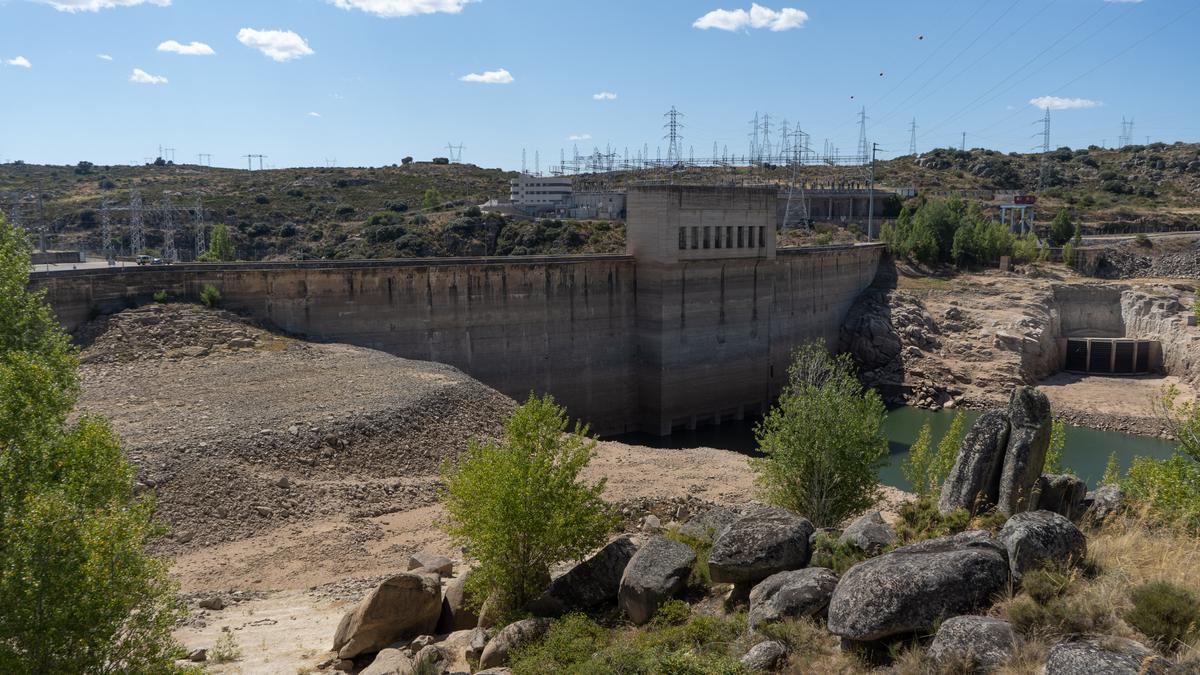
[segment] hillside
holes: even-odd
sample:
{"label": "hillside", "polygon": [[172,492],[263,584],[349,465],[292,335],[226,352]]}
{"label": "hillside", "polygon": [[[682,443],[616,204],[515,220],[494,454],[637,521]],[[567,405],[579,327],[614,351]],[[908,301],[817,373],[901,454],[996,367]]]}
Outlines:
{"label": "hillside", "polygon": [[[26,225],[41,215],[49,225],[51,245],[101,251],[100,207],[103,200],[123,208],[138,189],[146,206],[147,245],[155,250],[162,246],[160,205],[165,191],[175,207],[192,209],[200,199],[207,223],[224,222],[231,226],[239,257],[251,259],[402,257],[620,252],[624,247],[623,224],[599,221],[531,221],[519,218],[482,217],[464,213],[467,206],[506,195],[511,172],[463,164],[445,165],[422,163],[376,168],[303,168],[257,171],[213,168],[188,165],[95,167],[85,162],[77,166],[0,165],[0,208],[11,213],[16,199]],[[1049,184],[1038,203],[1038,219],[1045,223],[1061,207],[1069,208],[1090,233],[1193,228],[1200,213],[1200,144],[1130,146],[1121,150],[1060,148],[1049,155]],[[1037,186],[1042,158],[1039,154],[1004,154],[989,150],[936,149],[923,154],[877,162],[876,175],[881,187],[912,187],[932,195],[960,191],[985,201],[997,191],[1033,191]],[[732,169],[688,167],[683,169],[617,172],[606,178],[617,187],[639,180],[669,180],[681,182],[774,182],[785,186],[793,177],[785,166]],[[805,167],[797,177],[810,184],[864,180],[862,167]],[[176,213],[177,246],[189,260],[193,237],[193,215],[183,211]],[[113,210],[111,217],[127,249],[127,211]],[[815,243],[852,239],[852,233],[834,231],[815,239]],[[426,193],[433,190],[436,206],[425,208]],[[786,243],[806,243],[812,236],[789,237]]]}

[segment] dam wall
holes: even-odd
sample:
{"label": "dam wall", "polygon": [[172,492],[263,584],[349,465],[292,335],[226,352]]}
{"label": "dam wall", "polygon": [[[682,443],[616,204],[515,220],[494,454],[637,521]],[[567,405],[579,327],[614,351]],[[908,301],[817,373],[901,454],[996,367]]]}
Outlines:
{"label": "dam wall", "polygon": [[873,280],[883,252],[879,245],[867,245],[775,250],[774,190],[664,186],[629,190],[629,255],[198,264],[32,273],[31,285],[42,289],[61,322],[71,331],[96,315],[147,303],[162,290],[172,299],[195,301],[206,284],[220,289],[221,306],[303,339],[359,345],[403,357],[450,364],[513,398],[523,399],[531,392],[550,394],[600,434],[642,430],[663,435],[674,429],[763,411],[784,385],[791,351],[808,339],[823,338],[832,346],[851,303]]}

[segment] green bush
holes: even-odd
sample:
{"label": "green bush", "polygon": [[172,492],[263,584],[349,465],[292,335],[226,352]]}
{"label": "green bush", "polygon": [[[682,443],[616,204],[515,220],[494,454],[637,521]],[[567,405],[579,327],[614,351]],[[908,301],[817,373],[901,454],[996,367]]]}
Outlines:
{"label": "green bush", "polygon": [[1050,227],[1049,236],[1050,243],[1055,246],[1061,246],[1068,243],[1076,235],[1076,227],[1070,218],[1068,211],[1065,208],[1060,210],[1052,222]]}
{"label": "green bush", "polygon": [[652,627],[661,628],[686,624],[690,618],[691,612],[690,605],[685,601],[678,599],[672,599],[663,603],[657,610],[651,620],[650,624]]}
{"label": "green bush", "polygon": [[235,637],[229,627],[226,626],[222,628],[221,634],[211,649],[208,654],[208,661],[219,664],[233,662],[242,658],[242,650]]}
{"label": "green bush", "polygon": [[696,559],[688,580],[688,586],[692,588],[705,589],[712,586],[712,581],[708,566],[708,557],[712,547],[712,542],[711,538],[702,539],[690,536],[676,530],[666,532],[666,538],[674,540],[689,546],[696,553]]}
{"label": "green bush", "polygon": [[[789,370],[789,382],[778,402],[755,428],[755,437],[762,457],[751,460],[757,486],[765,502],[795,511],[809,518],[817,527],[833,527],[849,516],[863,511],[877,501],[879,486],[877,470],[887,451],[887,442],[880,429],[886,412],[878,393],[861,388],[848,355],[831,357],[818,342],[798,349]],[[828,371],[825,382],[815,383],[799,380],[797,373]]]}
{"label": "green bush", "polygon": [[1044,463],[1044,473],[1051,474],[1069,474],[1074,475],[1075,472],[1063,464],[1062,454],[1066,444],[1066,424],[1060,420],[1053,420],[1051,436]]}
{"label": "green bush", "polygon": [[1145,511],[1150,519],[1161,524],[1177,526],[1194,531],[1200,531],[1200,464],[1187,457],[1178,454],[1166,460],[1139,457],[1134,460],[1122,485],[1131,502]]}
{"label": "green bush", "polygon": [[1047,568],[1028,571],[1024,574],[1021,581],[1022,589],[1036,602],[1041,605],[1046,605],[1055,599],[1062,596],[1070,589],[1074,579],[1073,575],[1063,570]]}
{"label": "green bush", "polygon": [[927,539],[955,534],[965,531],[971,522],[970,513],[965,509],[957,509],[945,515],[941,514],[932,495],[902,504],[900,511],[900,521],[896,527],[897,537],[901,543],[908,544]]}
{"label": "green bush", "polygon": [[872,552],[865,551],[851,542],[842,542],[837,538],[822,532],[815,537],[809,566],[829,568],[840,575],[856,564],[873,556]]}
{"label": "green bush", "polygon": [[232,261],[236,259],[236,251],[227,225],[223,223],[217,223],[212,229],[208,251],[199,258],[200,262],[213,262]]}
{"label": "green bush", "polygon": [[569,434],[566,412],[549,395],[541,399],[532,395],[508,420],[502,441],[472,441],[462,457],[443,466],[446,489],[442,500],[448,516],[443,528],[479,563],[468,583],[476,598],[494,597],[502,613],[522,607],[545,588],[552,564],[579,558],[602,543],[616,520],[601,499],[605,481],[590,485],[580,482],[579,475],[594,455],[596,443],[587,436],[588,428],[578,423]]}
{"label": "green bush", "polygon": [[1172,649],[1180,644],[1189,642],[1200,634],[1200,598],[1189,589],[1166,581],[1157,581],[1144,584],[1132,590],[1131,595],[1133,607],[1124,617],[1127,623],[1165,648]]}
{"label": "green bush", "polygon": [[512,658],[511,666],[515,674],[530,673],[530,674],[572,672],[593,658],[596,653],[612,643],[612,632],[583,614],[571,613],[554,622],[543,639],[518,648]]}
{"label": "green bush", "polygon": [[161,290],[156,292],[152,295],[154,302],[161,304],[166,303],[168,299],[168,295],[165,291]]}
{"label": "green bush", "polygon": [[170,635],[181,612],[168,576],[166,562],[146,555],[146,543],[164,532],[153,520],[153,501],[134,495],[135,473],[106,420],[89,416],[67,424],[79,394],[76,352],[39,294],[28,292],[30,252],[25,233],[0,218],[0,637],[0,672],[16,675],[33,673],[171,672],[176,645]]}
{"label": "green bush", "polygon": [[201,303],[210,308],[214,308],[221,302],[221,295],[218,289],[214,286],[206,284],[201,290],[200,295],[200,299]]}

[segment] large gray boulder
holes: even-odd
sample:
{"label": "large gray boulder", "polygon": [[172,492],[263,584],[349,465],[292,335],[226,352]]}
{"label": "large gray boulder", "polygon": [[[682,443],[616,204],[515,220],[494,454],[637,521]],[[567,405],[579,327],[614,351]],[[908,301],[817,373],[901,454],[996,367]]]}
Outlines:
{"label": "large gray boulder", "polygon": [[593,555],[553,580],[547,590],[529,606],[530,611],[539,616],[557,616],[572,610],[588,610],[616,600],[624,571],[637,550],[637,546],[627,534],[614,539]]}
{"label": "large gray boulder", "polygon": [[775,672],[787,657],[787,647],[779,641],[769,640],[758,643],[745,654],[740,661],[742,666],[749,672]]}
{"label": "large gray boulder", "polygon": [[807,519],[783,509],[763,508],[738,519],[714,541],[708,560],[710,575],[713,581],[740,584],[759,581],[779,572],[803,568],[808,564],[811,553],[808,539],[815,529]]}
{"label": "large gray boulder", "polygon": [[981,616],[957,616],[949,619],[941,624],[928,651],[929,658],[940,668],[967,667],[974,671],[992,672],[1007,661],[1019,647],[1020,641],[1011,624],[1003,620]]}
{"label": "large gray boulder", "polygon": [[1091,495],[1089,516],[1096,521],[1102,521],[1112,515],[1119,513],[1124,507],[1125,493],[1116,485],[1104,485],[1097,488]]}
{"label": "large gray boulder", "polygon": [[1085,510],[1085,500],[1087,492],[1087,483],[1076,476],[1065,474],[1045,474],[1039,477],[1035,489],[1037,497],[1034,507],[1039,510],[1044,510],[1057,513],[1073,521],[1079,521]]}
{"label": "large gray boulder", "polygon": [[962,442],[955,464],[943,485],[939,501],[939,509],[943,514],[962,508],[976,512],[997,502],[999,495],[999,483],[1010,426],[1006,411],[992,410],[982,414],[969,429]]}
{"label": "large gray boulder", "polygon": [[1033,489],[1042,473],[1051,436],[1052,426],[1051,406],[1046,395],[1033,387],[1019,386],[1013,392],[1007,409],[1010,427],[999,484],[998,511],[1010,515],[1035,508]]}
{"label": "large gray boulder", "polygon": [[835,588],[828,611],[828,628],[833,633],[853,642],[871,642],[891,637],[930,632],[937,622],[953,616],[971,613],[990,604],[1009,584],[1009,572],[1006,550],[985,532],[973,531],[912,544],[857,564],[845,573]]}
{"label": "large gray boulder", "polygon": [[379,651],[396,641],[434,632],[441,612],[441,597],[440,577],[435,573],[401,573],[387,579],[372,591],[352,610],[344,616],[334,637],[333,648],[343,660],[362,654]]}
{"label": "large gray boulder", "polygon": [[545,618],[531,618],[512,623],[500,630],[488,643],[480,657],[479,669],[487,669],[506,665],[513,650],[522,645],[542,638],[548,630],[551,624],[550,620]]}
{"label": "large gray boulder", "polygon": [[690,519],[679,529],[680,533],[689,537],[704,541],[714,541],[734,522],[738,519],[739,514],[731,509],[719,506],[715,506]]}
{"label": "large gray boulder", "polygon": [[471,607],[471,598],[466,589],[467,580],[470,574],[470,570],[464,570],[458,576],[449,581],[445,588],[440,616],[437,626],[437,634],[446,634],[474,628],[479,624],[479,616]]}
{"label": "large gray boulder", "polygon": [[1081,564],[1086,554],[1086,537],[1070,520],[1058,514],[1047,511],[1029,511],[1014,515],[1007,521],[998,534],[998,538],[1007,551],[1012,579],[1019,582],[1026,572],[1048,566],[1060,568]]}
{"label": "large gray boulder", "polygon": [[415,664],[408,651],[395,648],[387,648],[380,651],[369,666],[361,671],[358,675],[412,675],[415,670]]}
{"label": "large gray boulder", "polygon": [[651,618],[662,603],[676,594],[684,587],[696,558],[695,552],[688,546],[679,542],[659,537],[653,537],[634,554],[626,567],[619,583],[618,602],[620,609],[636,624],[643,624]]}
{"label": "large gray boulder", "polygon": [[831,570],[824,568],[806,568],[776,573],[754,586],[749,595],[749,607],[748,624],[752,630],[765,623],[780,621],[784,619],[818,615],[825,611],[838,581],[837,575]]}
{"label": "large gray boulder", "polygon": [[1145,646],[1132,640],[1110,636],[1081,636],[1075,639],[1057,644],[1050,649],[1045,668],[1045,675],[1158,675],[1166,673],[1173,667],[1172,662],[1159,656]]}
{"label": "large gray boulder", "polygon": [[842,533],[839,540],[842,543],[850,543],[865,551],[877,551],[894,543],[896,538],[894,529],[884,521],[879,511],[872,511],[854,520]]}

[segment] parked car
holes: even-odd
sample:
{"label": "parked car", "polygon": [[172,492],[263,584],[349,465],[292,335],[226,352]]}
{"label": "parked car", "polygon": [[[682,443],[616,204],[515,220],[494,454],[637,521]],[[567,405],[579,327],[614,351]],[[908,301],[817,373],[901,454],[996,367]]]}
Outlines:
{"label": "parked car", "polygon": [[153,258],[150,264],[156,266],[165,264],[164,260],[156,257],[157,258]]}
{"label": "parked car", "polygon": [[137,255],[136,258],[136,265],[144,265],[151,264],[152,260],[151,256],[147,255]]}

